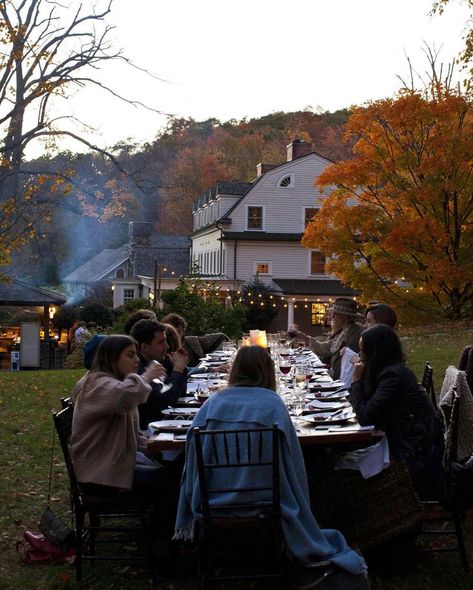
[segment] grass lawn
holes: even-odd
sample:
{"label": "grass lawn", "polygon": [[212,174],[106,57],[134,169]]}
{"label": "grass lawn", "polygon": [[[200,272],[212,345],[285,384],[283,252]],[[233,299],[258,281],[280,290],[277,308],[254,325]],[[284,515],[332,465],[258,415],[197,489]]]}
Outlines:
{"label": "grass lawn", "polygon": [[[51,409],[60,407],[60,398],[68,395],[73,385],[82,374],[81,370],[0,372],[0,556],[0,590],[15,589],[38,590],[79,588],[95,590],[116,588],[131,589],[148,587],[146,572],[115,563],[93,568],[86,564],[84,570],[84,582],[79,586],[75,583],[74,570],[66,566],[47,567],[42,565],[35,568],[20,565],[15,550],[15,541],[21,539],[24,529],[37,530],[37,522],[46,502],[52,428]],[[460,590],[473,588],[473,575],[465,576],[462,572],[458,556],[454,553],[434,559],[392,562],[390,570],[380,573],[373,567],[372,574],[374,590],[440,590],[453,588]],[[473,342],[473,332],[457,331],[451,333],[431,334],[424,336],[411,336],[403,340],[409,363],[420,378],[425,360],[431,361],[434,367],[436,384],[438,392],[445,369],[450,364],[455,364],[464,345]],[[68,513],[66,473],[61,460],[60,448],[56,447],[52,496],[52,508],[66,518]],[[160,589],[189,590],[197,588],[197,584],[184,571],[171,580],[163,579]],[[469,541],[468,549],[471,557],[473,533],[473,522],[467,522]]]}

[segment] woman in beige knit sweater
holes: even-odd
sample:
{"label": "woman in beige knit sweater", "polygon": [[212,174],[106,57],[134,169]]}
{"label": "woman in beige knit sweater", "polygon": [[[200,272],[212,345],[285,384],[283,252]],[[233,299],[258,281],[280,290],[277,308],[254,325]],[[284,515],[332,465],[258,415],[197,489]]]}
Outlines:
{"label": "woman in beige knit sweater", "polygon": [[165,369],[160,365],[151,366],[140,377],[136,372],[139,362],[136,351],[135,341],[129,336],[114,335],[107,337],[100,343],[90,372],[79,386],[75,401],[71,441],[71,454],[76,476],[85,493],[112,495],[125,491],[141,491],[142,484],[157,483],[163,479],[164,469],[150,461],[148,465],[137,464],[137,453],[139,432],[138,413],[137,407],[146,401],[151,390],[150,381],[165,376]]}

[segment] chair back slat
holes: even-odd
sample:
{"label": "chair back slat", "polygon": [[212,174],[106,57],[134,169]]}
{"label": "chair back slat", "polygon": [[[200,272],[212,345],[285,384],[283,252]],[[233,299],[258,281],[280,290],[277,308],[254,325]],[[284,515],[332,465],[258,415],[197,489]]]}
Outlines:
{"label": "chair back slat", "polygon": [[456,386],[453,389],[453,403],[448,427],[449,433],[449,444],[446,450],[447,454],[446,460],[448,464],[457,461],[458,455],[458,438],[459,426],[460,412],[461,398],[457,391]]}
{"label": "chair back slat", "polygon": [[[212,504],[216,505],[219,515],[226,510],[251,509],[264,506],[266,514],[280,515],[280,493],[279,454],[280,432],[276,424],[272,427],[243,429],[205,431],[197,427],[193,429],[200,490],[201,508],[204,520],[210,520],[212,516]],[[220,494],[230,494],[232,499],[227,506],[225,498],[215,499]],[[239,477],[238,469],[245,469],[243,476],[244,486]]]}

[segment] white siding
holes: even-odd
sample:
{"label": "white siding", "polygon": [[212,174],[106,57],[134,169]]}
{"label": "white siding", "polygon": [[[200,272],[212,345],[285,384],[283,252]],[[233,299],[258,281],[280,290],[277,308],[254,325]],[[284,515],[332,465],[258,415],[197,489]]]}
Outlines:
{"label": "white siding", "polygon": [[221,234],[220,230],[214,230],[193,239],[193,248],[192,252],[193,256],[193,263],[199,263],[200,272],[204,274],[219,274],[219,268],[215,261],[219,260],[220,254],[221,243],[219,240]]}
{"label": "white siding", "polygon": [[[254,261],[271,262],[272,277],[279,278],[307,279],[324,277],[330,279],[330,275],[310,275],[310,250],[303,247],[297,242],[289,243],[259,242],[237,242],[237,258],[236,271],[238,280],[248,281],[254,277]],[[227,264],[226,275],[230,278],[234,278],[234,242],[224,242]],[[260,276],[261,280],[266,280],[267,277]]]}
{"label": "white siding", "polygon": [[[231,231],[247,231],[247,206],[260,206],[264,207],[265,218],[263,222],[264,231],[274,233],[298,233],[304,230],[302,208],[307,207],[320,207],[322,197],[318,188],[314,188],[315,180],[327,166],[328,162],[313,153],[312,155],[290,162],[266,173],[256,185],[246,196],[231,214],[232,222]],[[290,173],[294,173],[294,187],[277,188],[278,181]]]}

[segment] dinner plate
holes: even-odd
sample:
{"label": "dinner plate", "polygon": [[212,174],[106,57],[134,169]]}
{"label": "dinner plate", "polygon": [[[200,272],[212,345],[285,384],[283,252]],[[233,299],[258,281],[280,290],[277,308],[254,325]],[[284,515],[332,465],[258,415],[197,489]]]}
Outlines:
{"label": "dinner plate", "polygon": [[312,390],[333,391],[340,389],[344,387],[344,383],[337,381],[319,381],[314,383],[310,382],[308,387]]}
{"label": "dinner plate", "polygon": [[194,373],[196,374],[192,374],[187,378],[192,379],[202,379],[219,380],[221,374],[217,373]]}
{"label": "dinner plate", "polygon": [[219,360],[205,360],[204,363],[207,366],[213,367],[217,367],[223,364],[225,360],[221,359]]}
{"label": "dinner plate", "polygon": [[193,418],[200,409],[196,407],[186,407],[184,408],[171,408],[165,409],[161,412],[164,416],[168,416],[170,417],[174,416],[178,417],[180,416],[185,417],[189,417]]}
{"label": "dinner plate", "polygon": [[316,392],[312,392],[306,395],[306,399],[315,399],[319,400],[323,402],[330,402],[345,399],[349,395],[349,391],[345,390],[338,392],[323,392],[319,390]]}
{"label": "dinner plate", "polygon": [[319,399],[314,399],[306,404],[306,408],[311,410],[313,412],[318,411],[322,411],[326,412],[335,411],[345,407],[350,407],[350,404],[346,401],[322,401]]}
{"label": "dinner plate", "polygon": [[308,424],[342,424],[357,416],[351,409],[347,409],[347,410],[341,413],[334,415],[334,412],[322,412],[311,414],[303,415],[300,420]]}
{"label": "dinner plate", "polygon": [[187,432],[193,422],[190,420],[161,420],[163,421],[150,422],[149,427],[159,432],[183,433]]}

